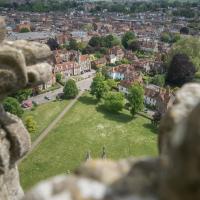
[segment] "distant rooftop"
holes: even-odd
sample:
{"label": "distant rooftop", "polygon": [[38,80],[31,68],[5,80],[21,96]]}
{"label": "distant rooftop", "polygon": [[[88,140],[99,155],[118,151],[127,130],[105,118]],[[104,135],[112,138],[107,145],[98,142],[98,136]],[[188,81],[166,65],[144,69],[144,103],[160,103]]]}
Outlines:
{"label": "distant rooftop", "polygon": [[27,40],[31,41],[36,40],[44,40],[50,38],[55,37],[55,33],[51,32],[36,32],[20,33],[16,33],[14,32],[12,33],[7,36],[8,41],[9,40]]}

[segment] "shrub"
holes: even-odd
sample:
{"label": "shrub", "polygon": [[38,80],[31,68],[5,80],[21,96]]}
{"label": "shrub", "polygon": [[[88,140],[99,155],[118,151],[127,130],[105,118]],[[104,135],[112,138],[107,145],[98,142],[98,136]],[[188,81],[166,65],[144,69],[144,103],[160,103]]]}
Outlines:
{"label": "shrub", "polygon": [[66,82],[65,86],[63,90],[64,94],[64,98],[70,99],[71,98],[75,98],[78,94],[78,89],[74,80],[70,79]]}

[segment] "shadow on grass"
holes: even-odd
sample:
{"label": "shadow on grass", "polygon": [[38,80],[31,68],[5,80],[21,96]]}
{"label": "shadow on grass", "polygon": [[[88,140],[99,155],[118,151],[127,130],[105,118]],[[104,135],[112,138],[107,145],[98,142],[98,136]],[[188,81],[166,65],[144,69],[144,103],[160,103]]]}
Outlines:
{"label": "shadow on grass", "polygon": [[158,134],[158,127],[156,126],[150,122],[151,123],[147,123],[142,126],[145,128],[150,129],[153,133]]}
{"label": "shadow on grass", "polygon": [[103,113],[105,118],[109,120],[115,121],[123,123],[125,123],[129,122],[134,119],[133,117],[127,114],[123,113],[119,112],[121,113],[112,113],[106,110],[105,109],[103,105],[98,105],[100,106],[96,107],[96,110],[99,112]]}
{"label": "shadow on grass", "polygon": [[96,105],[98,103],[96,99],[91,96],[82,96],[77,100],[80,102],[87,105]]}

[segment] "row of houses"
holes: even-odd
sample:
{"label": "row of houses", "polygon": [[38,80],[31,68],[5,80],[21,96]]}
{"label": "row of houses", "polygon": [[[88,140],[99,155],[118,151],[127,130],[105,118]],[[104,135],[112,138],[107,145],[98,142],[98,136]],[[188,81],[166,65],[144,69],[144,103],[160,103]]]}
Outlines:
{"label": "row of houses", "polygon": [[54,53],[54,64],[55,62],[54,69],[54,73],[61,73],[64,79],[66,79],[71,76],[75,76],[78,75],[91,71],[91,63],[90,56],[88,55],[82,55],[80,52],[76,51],[68,51],[56,50]]}
{"label": "row of houses", "polygon": [[118,65],[120,66],[110,68],[107,73],[110,78],[120,81],[118,85],[118,90],[126,95],[128,95],[130,86],[136,83],[143,85],[144,89],[144,103],[152,108],[155,108],[159,113],[164,114],[168,108],[172,105],[175,99],[175,96],[173,92],[172,93],[168,87],[167,89],[151,84],[147,84],[145,85],[143,81],[143,77],[140,70],[139,70],[132,65],[128,64],[128,65],[123,64],[125,65]]}

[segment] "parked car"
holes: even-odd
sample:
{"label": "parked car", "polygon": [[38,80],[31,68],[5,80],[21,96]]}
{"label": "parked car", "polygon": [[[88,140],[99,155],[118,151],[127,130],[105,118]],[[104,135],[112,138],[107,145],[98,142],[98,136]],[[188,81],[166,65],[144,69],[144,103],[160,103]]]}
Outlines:
{"label": "parked car", "polygon": [[21,106],[24,108],[31,108],[32,106],[32,101],[28,100],[24,101],[23,101]]}
{"label": "parked car", "polygon": [[48,100],[51,100],[51,97],[47,96],[43,97]]}
{"label": "parked car", "polygon": [[57,93],[56,99],[62,99],[64,97],[64,93],[59,93],[58,95]]}

